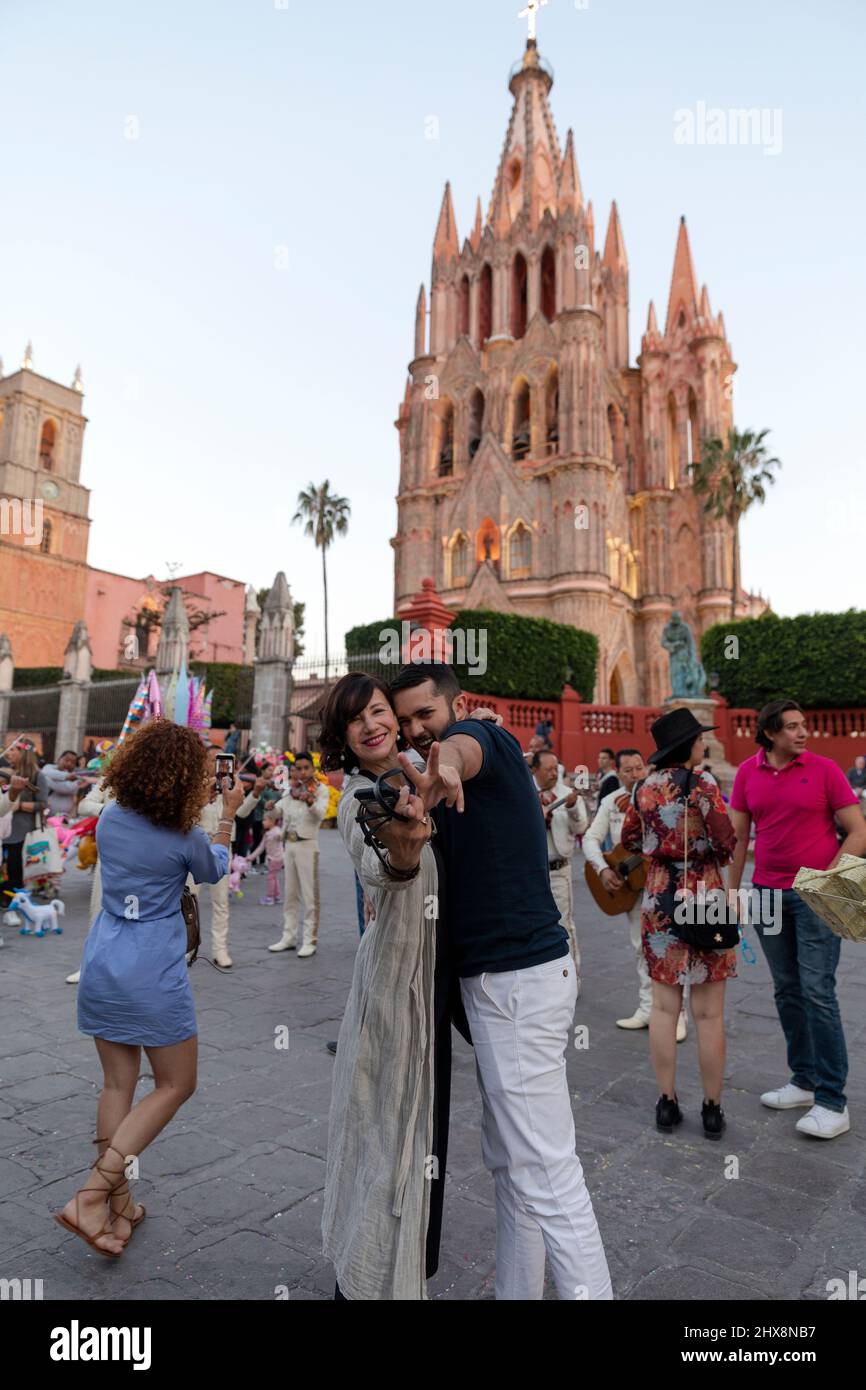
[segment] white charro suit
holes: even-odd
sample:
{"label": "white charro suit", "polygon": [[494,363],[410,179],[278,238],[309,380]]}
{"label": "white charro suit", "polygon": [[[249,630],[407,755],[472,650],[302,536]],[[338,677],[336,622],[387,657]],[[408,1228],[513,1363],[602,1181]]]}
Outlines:
{"label": "white charro suit", "polygon": [[[547,831],[547,844],[551,891],[560,913],[560,921],[567,931],[578,976],[580,972],[580,952],[573,915],[572,861],[575,844],[575,836],[584,832],[589,822],[584,800],[579,795],[573,807],[560,806],[552,813]],[[561,779],[553,790],[556,799],[570,794],[573,790]]]}
{"label": "white charro suit", "polygon": [[297,940],[301,899],[304,903],[302,947],[316,947],[319,922],[319,852],[318,843],[319,827],[327,812],[330,799],[330,785],[318,783],[312,806],[288,793],[277,803],[282,822],[285,862],[285,882],[283,944],[294,944]]}
{"label": "white charro suit", "polygon": [[[619,787],[604,797],[600,803],[595,818],[583,837],[582,846],[586,860],[600,873],[608,867],[603,857],[602,848],[609,834],[614,846],[620,844],[625,814],[615,803],[624,796],[631,800],[630,793]],[[637,1014],[648,1020],[652,1006],[652,986],[641,944],[641,898],[626,915],[631,943],[635,954],[635,960],[639,983],[639,1000]]]}

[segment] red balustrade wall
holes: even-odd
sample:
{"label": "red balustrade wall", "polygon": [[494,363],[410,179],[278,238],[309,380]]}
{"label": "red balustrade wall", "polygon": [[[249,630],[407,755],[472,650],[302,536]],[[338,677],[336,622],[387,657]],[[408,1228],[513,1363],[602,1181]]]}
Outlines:
{"label": "red balustrade wall", "polygon": [[[663,711],[658,707],[584,705],[567,686],[560,701],[527,701],[475,694],[465,697],[470,710],[486,705],[502,716],[504,725],[526,749],[537,724],[546,718],[553,726],[553,745],[565,767],[585,766],[594,772],[601,748],[635,747],[646,757],[655,749],[650,727]],[[852,766],[855,755],[866,752],[866,709],[806,711],[811,751],[834,759],[845,771]],[[730,708],[718,699],[714,722],[718,724],[718,736],[729,762],[736,766],[756,752],[755,733],[757,710]]]}

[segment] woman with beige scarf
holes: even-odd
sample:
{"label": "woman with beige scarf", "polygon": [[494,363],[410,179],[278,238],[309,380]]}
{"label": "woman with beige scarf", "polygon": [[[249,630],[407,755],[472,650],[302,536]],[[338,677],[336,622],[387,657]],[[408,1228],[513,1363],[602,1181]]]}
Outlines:
{"label": "woman with beige scarf", "polygon": [[[452,992],[446,935],[439,911],[439,866],[431,840],[432,822],[419,799],[404,784],[395,809],[407,819],[390,821],[375,830],[377,849],[367,842],[357,820],[359,787],[370,789],[380,775],[397,767],[398,726],[386,684],[366,674],[350,673],[335,685],[324,713],[321,741],[324,768],[346,771],[337,823],[374,914],[362,938],[338,1042],[331,1109],[323,1219],[324,1250],[334,1263],[338,1281],[335,1298],[347,1300],[413,1300],[426,1298],[426,1280],[437,1268],[449,1110],[451,1021],[470,1040],[458,992]],[[477,710],[474,717],[497,719],[489,710]],[[428,768],[439,758],[435,747],[429,754]]]}

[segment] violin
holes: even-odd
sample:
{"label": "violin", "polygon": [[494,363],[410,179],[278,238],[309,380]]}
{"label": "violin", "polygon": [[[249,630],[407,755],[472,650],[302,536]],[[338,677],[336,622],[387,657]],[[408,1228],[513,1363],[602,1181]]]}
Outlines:
{"label": "violin", "polygon": [[314,777],[305,782],[298,782],[292,781],[290,787],[290,794],[293,799],[304,800],[315,796],[318,786],[322,784]]}

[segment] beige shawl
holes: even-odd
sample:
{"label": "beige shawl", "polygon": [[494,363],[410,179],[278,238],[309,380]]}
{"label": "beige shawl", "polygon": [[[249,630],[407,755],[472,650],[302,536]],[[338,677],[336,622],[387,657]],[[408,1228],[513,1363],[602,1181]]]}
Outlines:
{"label": "beige shawl", "polygon": [[362,936],[338,1042],[330,1114],[323,1224],[324,1253],[332,1260],[341,1292],[350,1300],[412,1300],[425,1298],[426,1233],[429,1212],[433,1118],[433,1002],[438,875],[432,849],[424,846],[419,874],[411,881],[390,880],[357,824],[355,789],[370,782],[359,774],[347,777],[338,807],[338,826],[376,916]]}

